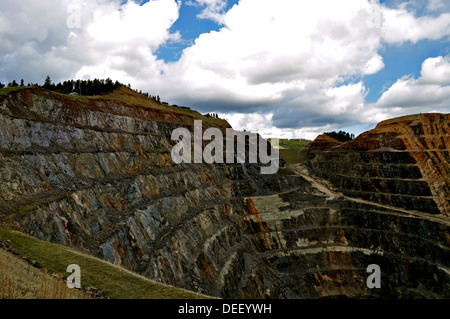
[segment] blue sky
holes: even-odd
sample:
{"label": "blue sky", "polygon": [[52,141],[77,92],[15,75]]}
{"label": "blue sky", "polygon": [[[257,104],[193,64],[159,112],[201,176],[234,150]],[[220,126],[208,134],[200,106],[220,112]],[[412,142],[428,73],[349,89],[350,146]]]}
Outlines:
{"label": "blue sky", "polygon": [[[401,77],[408,74],[412,74],[416,77],[420,76],[421,64],[427,58],[431,56],[449,55],[449,49],[448,42],[444,40],[436,41],[431,41],[425,40],[415,44],[407,43],[399,45],[392,45],[386,44],[381,51],[384,60],[385,66],[382,70],[375,74],[366,76],[363,79],[369,90],[367,97],[367,101],[372,103],[376,102],[387,85],[391,84]],[[188,5],[184,3],[180,8],[178,20],[172,26],[170,30],[173,32],[179,31],[182,37],[182,41],[170,42],[160,47],[156,53],[159,58],[167,62],[174,62],[179,60],[184,49],[192,45],[196,39],[202,34],[220,30],[223,25],[212,20],[197,18],[204,6],[199,5]],[[238,4],[239,0],[228,0],[226,8],[224,11],[228,11],[233,5]],[[423,13],[427,3],[422,3],[418,8],[417,13]],[[389,6],[394,5],[396,1],[381,1],[379,2]],[[149,1],[142,1],[145,3]]]}
{"label": "blue sky", "polygon": [[[400,78],[409,75],[417,79],[420,75],[422,63],[429,57],[446,56],[450,53],[449,50],[448,39],[441,39],[436,41],[424,40],[417,43],[407,42],[399,44],[394,44],[384,43],[379,52],[383,58],[384,68],[374,74],[362,76],[357,78],[363,81],[367,89],[366,102],[371,103],[376,103],[384,91],[385,91]],[[203,19],[199,19],[198,16],[203,6],[182,5],[180,9],[180,16],[176,23],[173,25],[171,30],[180,32],[182,37],[185,42],[172,43],[160,48],[158,52],[158,57],[168,62],[174,62],[179,60],[182,54],[183,49],[192,45],[196,38],[204,33],[221,30],[221,24],[211,20]],[[427,11],[428,1],[414,1],[406,5],[411,7],[417,16],[429,14],[434,15],[439,14],[436,12],[431,12]],[[359,132],[370,128],[373,124],[358,124],[351,126],[343,127],[348,130]],[[380,1],[380,4],[393,8],[406,2],[398,1]],[[240,1],[237,0],[227,2],[226,11]],[[347,84],[352,82],[354,79],[345,81]]]}
{"label": "blue sky", "polygon": [[370,91],[367,97],[367,102],[374,103],[380,98],[382,92],[399,78],[405,75],[411,74],[417,79],[420,75],[422,62],[429,57],[444,56],[450,54],[448,41],[441,40],[437,41],[424,40],[418,43],[414,44],[408,42],[400,45],[394,45],[386,44],[382,50],[380,51],[383,57],[385,67],[376,74],[370,75],[364,77],[364,82]]}
{"label": "blue sky", "polygon": [[[368,89],[366,101],[370,103],[374,103],[378,100],[385,89],[394,83],[397,79],[410,74],[417,78],[420,76],[421,66],[422,62],[428,57],[441,56],[445,56],[449,54],[449,45],[447,40],[431,41],[425,40],[414,44],[410,42],[400,44],[385,44],[380,51],[382,55],[385,67],[376,74],[361,77]],[[192,45],[196,39],[202,34],[220,30],[224,25],[212,20],[197,18],[205,6],[199,5],[190,5],[182,2],[179,13],[179,18],[173,25],[170,30],[173,32],[179,31],[183,41],[170,42],[159,48],[156,53],[159,58],[167,62],[174,62],[179,60],[184,49]],[[427,1],[417,1],[413,6],[417,15],[426,14]],[[401,1],[393,1],[385,0],[380,2],[381,4],[392,7],[402,3]],[[228,11],[233,6],[239,3],[239,0],[228,0],[224,11]],[[144,4],[149,1],[143,1]]]}
{"label": "blue sky", "polygon": [[[169,30],[172,32],[180,32],[183,41],[168,43],[158,49],[157,54],[158,58],[162,59],[167,62],[171,62],[178,61],[181,56],[183,49],[192,45],[196,39],[202,34],[220,30],[222,26],[221,24],[215,21],[207,19],[198,18],[198,16],[203,10],[204,6],[200,5],[189,5],[185,3],[182,3],[179,13],[179,17]],[[239,2],[238,0],[228,0],[224,11],[228,11],[231,7]],[[148,2],[147,0],[142,3]]]}
{"label": "blue sky", "polygon": [[55,81],[77,78],[112,78],[162,98],[170,103],[189,106],[204,113],[214,112],[227,119],[234,128],[257,131],[267,137],[291,137],[313,138],[324,131],[344,129],[356,134],[371,128],[384,119],[421,112],[450,112],[450,2],[446,0],[347,0],[343,1],[327,0],[306,1],[294,0],[100,0],[83,2],[78,0],[19,0],[3,4],[0,17],[0,82],[7,83],[14,79],[42,83],[47,74]]}

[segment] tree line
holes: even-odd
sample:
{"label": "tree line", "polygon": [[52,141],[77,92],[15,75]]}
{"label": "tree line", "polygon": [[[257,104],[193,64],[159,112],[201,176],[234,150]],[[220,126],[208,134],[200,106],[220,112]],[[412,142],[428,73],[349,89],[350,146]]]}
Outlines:
{"label": "tree line", "polygon": [[[118,81],[114,81],[109,78],[105,79],[81,80],[69,80],[57,83],[53,82],[50,76],[47,76],[43,84],[41,85],[37,83],[28,83],[26,86],[40,87],[49,90],[65,94],[73,94],[91,96],[101,95],[110,93],[121,86],[125,86],[124,84]],[[151,95],[151,94],[133,89],[136,92],[146,97],[151,99],[160,104],[168,105],[168,102],[162,102],[159,95]],[[14,80],[6,85],[0,82],[0,89],[6,87],[14,87],[25,86],[24,80],[22,79],[19,84]],[[130,84],[126,85],[129,89],[132,89]]]}
{"label": "tree line", "polygon": [[[47,76],[43,84],[41,85],[37,83],[29,83],[25,86],[34,87],[38,87],[64,94],[71,94],[91,96],[101,95],[111,93],[121,86],[125,86],[130,89],[143,96],[154,100],[156,103],[169,106],[169,103],[162,101],[159,95],[152,95],[141,90],[132,89],[130,84],[125,85],[118,81],[114,81],[109,78],[105,79],[83,80],[70,80],[57,83],[53,82],[50,76]],[[0,82],[0,89],[7,87],[25,87],[24,79],[21,79],[20,84],[14,80],[6,85]],[[173,105],[171,106],[190,110],[190,107]]]}
{"label": "tree line", "polygon": [[341,130],[338,132],[335,131],[323,133],[330,137],[342,142],[345,142],[353,140],[355,137],[355,135]]}
{"label": "tree line", "polygon": [[[76,93],[80,95],[92,96],[110,93],[119,87],[124,84],[117,81],[112,81],[109,77],[108,79],[80,80],[71,80],[55,83],[51,80],[50,76],[47,76],[42,86],[37,83],[28,83],[26,86],[30,86],[39,87],[49,90],[61,93],[66,94]],[[8,87],[14,87],[25,86],[25,84],[23,78],[19,84],[14,80],[6,85],[0,82],[0,88]]]}
{"label": "tree line", "polygon": [[[25,86],[24,84],[24,80],[22,79],[21,78],[20,85],[14,80],[6,85],[0,82],[0,89],[3,88],[8,87],[12,87]],[[31,84],[28,84],[28,86],[31,86]]]}
{"label": "tree line", "polygon": [[100,95],[110,93],[122,85],[120,82],[111,80],[110,78],[106,79],[83,80],[70,80],[54,84],[48,75],[41,87],[48,90],[55,91],[60,93],[67,94],[76,93],[80,95],[91,96]]}
{"label": "tree line", "polygon": [[212,113],[207,113],[205,116],[209,118],[214,118],[219,119],[219,115],[216,113],[214,113],[210,114]]}

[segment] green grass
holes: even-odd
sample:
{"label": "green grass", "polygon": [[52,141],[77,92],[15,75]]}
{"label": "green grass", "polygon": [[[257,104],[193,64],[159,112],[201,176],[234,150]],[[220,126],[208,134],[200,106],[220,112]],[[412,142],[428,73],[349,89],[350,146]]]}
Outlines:
{"label": "green grass", "polygon": [[296,164],[304,162],[310,159],[307,157],[306,153],[302,152],[302,149],[280,149],[280,158],[284,159],[285,160],[287,164]]}
{"label": "green grass", "polygon": [[280,149],[297,149],[301,150],[305,148],[311,141],[310,140],[302,139],[280,139],[279,142]]}
{"label": "green grass", "polygon": [[90,295],[80,290],[68,288],[64,281],[34,267],[28,263],[19,256],[16,256],[4,249],[0,249],[0,300],[3,299],[91,299]]}
{"label": "green grass", "polygon": [[70,275],[66,270],[68,265],[73,264],[79,265],[81,269],[81,285],[86,288],[89,287],[94,287],[102,291],[107,298],[116,299],[199,299],[212,298],[172,286],[165,285],[155,282],[99,259],[76,251],[63,246],[47,242],[41,241],[37,239],[9,229],[0,228],[0,239],[23,256],[36,261],[50,272],[63,274],[66,277]]}
{"label": "green grass", "polygon": [[302,152],[311,142],[310,140],[302,139],[279,139],[279,150],[280,158],[286,161],[287,164],[295,164],[307,161],[308,159],[306,153]]}
{"label": "green grass", "polygon": [[0,95],[5,95],[10,93],[13,92],[24,89],[29,88],[31,88],[31,86],[19,86],[15,87],[9,87],[1,88],[0,91]]}
{"label": "green grass", "polygon": [[[108,100],[115,101],[124,105],[133,106],[139,106],[165,112],[169,112],[174,114],[187,115],[196,120],[202,120],[205,127],[214,127],[225,128],[229,126],[228,122],[222,119],[209,118],[196,111],[193,109],[186,109],[169,105],[163,105],[132,90],[124,86],[122,86],[110,93],[96,96],[86,96],[84,95],[72,96],[54,91],[50,91],[55,95],[67,100],[78,101],[82,103],[88,103],[93,100]],[[19,87],[0,88],[0,95],[6,95],[13,92],[25,89],[34,88],[27,86]]]}
{"label": "green grass", "polygon": [[197,111],[193,109],[186,109],[169,105],[160,104],[155,101],[140,94],[126,87],[123,86],[110,93],[99,97],[101,98],[110,99],[130,105],[138,105],[166,112],[176,113],[181,114],[188,115],[198,120],[202,120],[207,126],[220,127],[227,127],[228,123],[222,119],[209,118],[203,115]]}

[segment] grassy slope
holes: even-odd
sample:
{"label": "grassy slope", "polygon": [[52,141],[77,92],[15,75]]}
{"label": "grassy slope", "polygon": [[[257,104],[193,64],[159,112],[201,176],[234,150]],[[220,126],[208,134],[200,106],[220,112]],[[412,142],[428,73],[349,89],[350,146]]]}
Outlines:
{"label": "grassy slope", "polygon": [[[175,114],[187,115],[196,120],[202,120],[205,127],[212,127],[225,128],[230,127],[229,123],[225,120],[221,119],[209,118],[194,110],[177,107],[158,103],[152,99],[146,97],[124,86],[121,86],[113,92],[108,94],[95,96],[72,96],[52,91],[51,92],[65,99],[77,100],[84,102],[89,102],[89,100],[112,100],[124,105],[133,106],[138,106]],[[45,90],[41,88],[31,87],[18,87],[0,88],[0,95],[6,95],[12,92],[18,91],[20,90],[33,88],[37,90]]]}
{"label": "grassy slope", "polygon": [[280,149],[302,149],[304,148],[312,142],[310,140],[302,139],[280,139],[279,142]]}
{"label": "grassy slope", "polygon": [[23,87],[17,86],[19,87],[9,87],[1,88],[0,91],[0,95],[5,95],[10,93],[16,91],[23,89],[32,88],[30,87]]}
{"label": "grassy slope", "polygon": [[206,125],[204,126],[223,127],[230,127],[228,123],[225,120],[221,119],[208,118],[197,111],[190,109],[186,109],[158,103],[152,99],[146,97],[124,86],[122,86],[113,92],[109,94],[99,97],[100,98],[110,99],[129,105],[136,105],[154,109],[159,110],[165,112],[177,113],[191,116],[196,120],[202,120]]}
{"label": "grassy slope", "polygon": [[300,139],[279,139],[279,153],[281,158],[285,160],[287,164],[294,164],[303,162],[308,160],[306,154],[302,153],[306,146],[312,142],[310,140]]}
{"label": "grassy slope", "polygon": [[84,287],[94,287],[103,292],[106,297],[113,299],[202,299],[211,297],[198,294],[182,289],[162,284],[152,281],[99,259],[84,254],[60,245],[45,242],[9,229],[0,228],[0,239],[23,256],[36,261],[46,269],[53,273],[62,273],[66,278],[69,274],[66,271],[68,265],[73,264],[79,265],[81,269],[81,285]]}
{"label": "grassy slope", "polygon": [[22,259],[5,250],[0,249],[0,299],[88,299],[89,295],[81,291],[74,289],[69,289],[65,282],[46,273],[32,266]]}
{"label": "grassy slope", "polygon": [[[36,261],[49,271],[53,273],[62,273],[65,277],[69,275],[66,271],[68,265],[77,264],[81,267],[83,287],[95,287],[104,293],[108,298],[119,299],[187,299],[210,298],[209,297],[174,287],[154,282],[101,260],[61,246],[46,242],[9,230],[0,228],[0,237],[3,241],[10,240],[9,245],[23,256]],[[125,87],[121,87],[112,93],[105,95],[92,97],[82,96],[71,96],[54,92],[53,93],[67,99],[74,99],[86,102],[92,99],[104,99],[113,100],[128,106],[139,106],[159,110],[165,112],[185,114],[205,122],[205,126],[230,127],[226,120],[208,118],[196,111],[169,106],[160,104]],[[20,274],[29,273],[28,264],[23,265],[23,260],[13,256],[1,255],[4,265],[6,258],[12,258],[7,262],[17,264],[18,273],[13,272],[11,267],[3,267],[2,278],[7,278],[4,283],[0,282],[0,289],[13,286],[20,290],[26,289],[16,280],[14,284],[10,284],[11,278],[20,278]],[[0,95],[5,95],[20,90],[29,89],[33,87],[13,87],[0,89]],[[17,291],[17,296],[29,296],[30,292]],[[18,259],[16,263],[13,258]]]}

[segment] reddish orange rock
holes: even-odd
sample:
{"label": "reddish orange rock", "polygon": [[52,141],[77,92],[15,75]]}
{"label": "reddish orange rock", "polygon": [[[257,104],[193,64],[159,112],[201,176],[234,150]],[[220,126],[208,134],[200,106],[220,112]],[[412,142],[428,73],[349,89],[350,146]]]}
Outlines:
{"label": "reddish orange rock", "polygon": [[339,188],[349,195],[405,208],[450,216],[449,194],[450,128],[450,114],[428,113],[399,117],[381,122],[373,129],[363,133],[352,141],[340,145],[321,135],[310,146],[310,152],[318,157],[313,160],[312,166],[317,174],[328,179]]}

